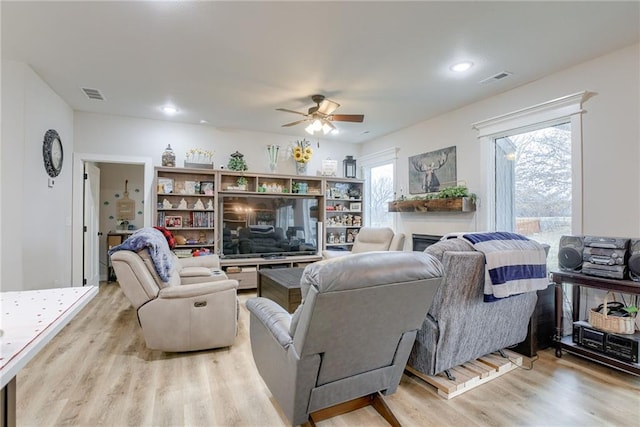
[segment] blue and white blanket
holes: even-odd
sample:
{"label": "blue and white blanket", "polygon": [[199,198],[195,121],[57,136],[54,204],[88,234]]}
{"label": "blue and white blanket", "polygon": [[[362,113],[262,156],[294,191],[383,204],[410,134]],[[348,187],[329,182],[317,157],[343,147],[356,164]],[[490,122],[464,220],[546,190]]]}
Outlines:
{"label": "blue and white blanket", "polygon": [[461,237],[471,243],[476,250],[484,253],[486,261],[484,296],[484,302],[491,302],[522,293],[545,289],[549,284],[546,267],[546,251],[541,244],[519,234],[506,232],[492,232],[490,233],[466,233]]}
{"label": "blue and white blanket", "polygon": [[166,283],[169,279],[173,268],[174,258],[170,250],[165,236],[158,230],[154,228],[148,227],[139,229],[126,239],[123,243],[112,248],[108,252],[109,255],[117,251],[126,250],[137,252],[145,248],[147,249],[157,272],[159,277]]}

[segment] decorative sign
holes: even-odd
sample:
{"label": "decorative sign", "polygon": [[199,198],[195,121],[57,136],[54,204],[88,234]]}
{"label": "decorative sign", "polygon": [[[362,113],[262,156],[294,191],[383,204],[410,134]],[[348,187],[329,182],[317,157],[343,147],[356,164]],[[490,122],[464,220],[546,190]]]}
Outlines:
{"label": "decorative sign", "polygon": [[337,176],[337,172],[338,162],[337,160],[332,160],[328,159],[326,160],[322,160],[322,170],[321,172],[322,176],[328,176],[333,177]]}

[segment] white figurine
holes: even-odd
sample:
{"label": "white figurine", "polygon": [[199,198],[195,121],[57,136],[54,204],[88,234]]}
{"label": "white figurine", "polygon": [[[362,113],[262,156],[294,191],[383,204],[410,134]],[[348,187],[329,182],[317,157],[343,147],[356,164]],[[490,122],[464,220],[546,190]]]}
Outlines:
{"label": "white figurine", "polygon": [[199,210],[204,210],[204,206],[203,202],[199,199],[198,199],[194,206],[194,209]]}
{"label": "white figurine", "polygon": [[209,210],[213,210],[213,203],[211,199],[210,199],[207,204],[207,208],[205,209]]}
{"label": "white figurine", "polygon": [[180,202],[178,206],[178,209],[187,209],[187,203],[185,199],[183,198]]}
{"label": "white figurine", "polygon": [[163,208],[166,209],[171,209],[173,207],[171,203],[171,202],[166,199],[164,199],[162,203]]}

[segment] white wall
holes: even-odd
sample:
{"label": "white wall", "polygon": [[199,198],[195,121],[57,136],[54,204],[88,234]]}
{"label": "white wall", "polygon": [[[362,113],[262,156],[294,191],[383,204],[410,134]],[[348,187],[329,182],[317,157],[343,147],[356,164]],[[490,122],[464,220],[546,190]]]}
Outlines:
{"label": "white wall", "polygon": [[362,154],[373,153],[391,147],[400,147],[398,165],[398,187],[408,188],[408,156],[457,145],[457,174],[482,201],[479,210],[475,215],[459,214],[399,214],[399,231],[409,233],[441,234],[453,231],[469,231],[484,226],[488,201],[483,200],[486,189],[480,188],[482,177],[490,172],[481,162],[481,148],[476,132],[469,126],[473,123],[584,90],[597,93],[583,105],[586,111],[583,115],[583,234],[615,236],[640,236],[640,130],[639,126],[640,108],[640,45],[636,44],[602,57],[597,58],[496,96],[420,123],[365,144]]}
{"label": "white wall", "polygon": [[183,167],[185,154],[190,148],[198,148],[214,152],[214,166],[218,168],[227,164],[230,155],[237,150],[243,154],[251,172],[269,172],[266,148],[269,144],[281,145],[280,158],[277,172],[284,174],[295,174],[293,159],[287,159],[285,154],[287,146],[297,139],[304,138],[311,141],[314,154],[309,166],[309,174],[314,175],[321,167],[321,160],[330,157],[342,161],[346,155],[358,155],[361,146],[331,142],[321,138],[319,149],[315,138],[309,138],[301,126],[300,138],[274,133],[263,133],[235,130],[220,130],[210,126],[185,124],[166,121],[151,120],[80,112],[76,112],[75,119],[76,151],[86,153],[113,154],[124,156],[152,156],[153,165],[161,166],[161,156],[169,143],[176,154],[176,166]]}
{"label": "white wall", "polygon": [[[74,148],[73,123],[73,110],[56,94],[25,64],[13,61],[2,61],[2,178],[1,185],[3,227],[2,231],[1,286],[2,291],[52,288],[71,286],[71,161]],[[53,189],[48,187],[48,176],[43,165],[42,146],[45,132],[49,129],[57,130],[63,143],[64,157],[62,172],[56,179]]]}

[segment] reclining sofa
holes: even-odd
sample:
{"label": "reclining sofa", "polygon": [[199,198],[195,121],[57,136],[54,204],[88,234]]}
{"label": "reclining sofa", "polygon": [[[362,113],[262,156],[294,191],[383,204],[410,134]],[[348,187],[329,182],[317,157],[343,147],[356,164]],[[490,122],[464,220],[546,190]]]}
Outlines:
{"label": "reclining sofa", "polygon": [[537,297],[537,292],[527,292],[490,303],[484,302],[484,293],[485,257],[483,253],[475,250],[470,243],[462,239],[456,238],[437,242],[424,250],[441,261],[444,269],[444,277],[424,322],[417,335],[408,363],[409,367],[425,375],[435,375],[461,364],[480,357],[516,345],[526,339],[529,320],[535,308]]}

